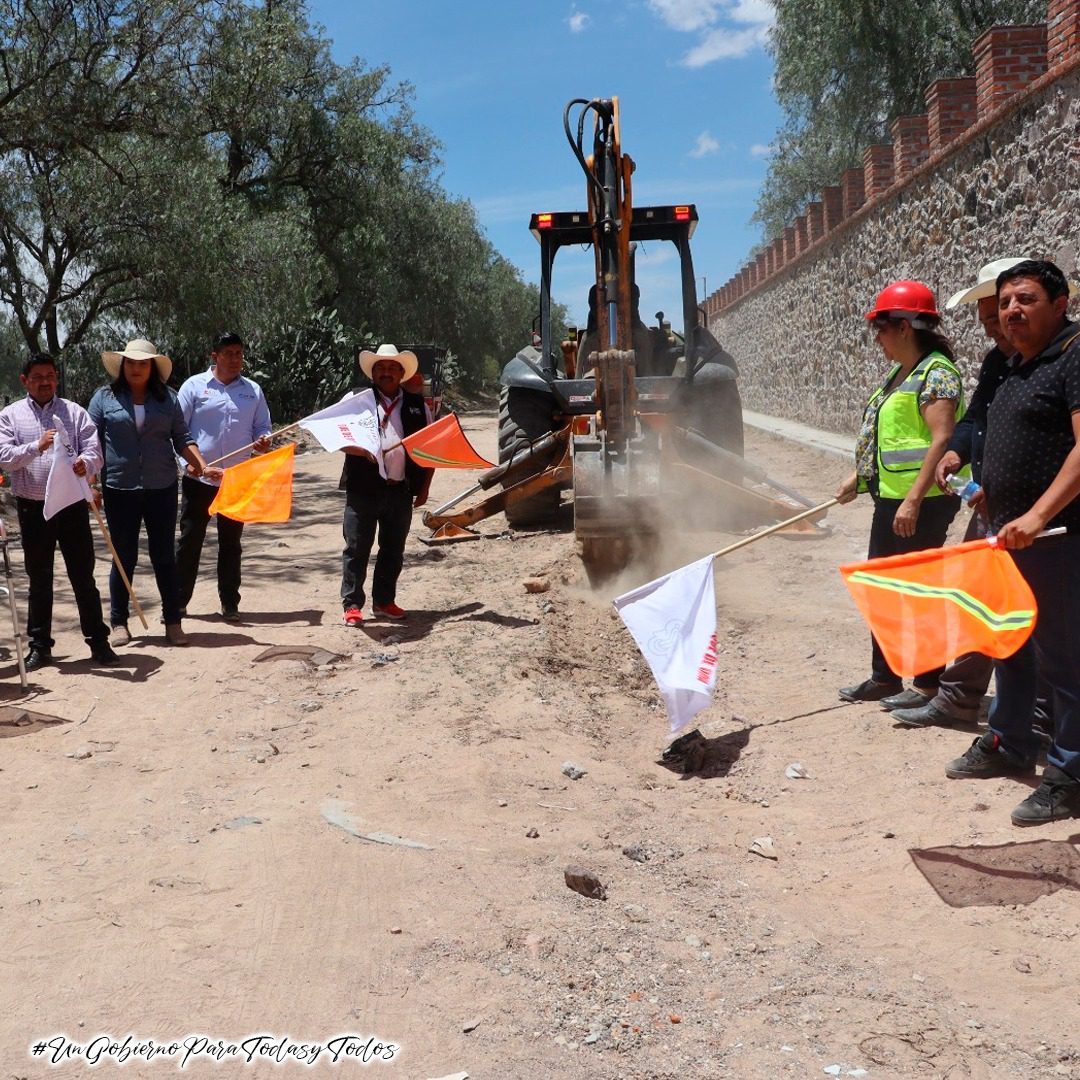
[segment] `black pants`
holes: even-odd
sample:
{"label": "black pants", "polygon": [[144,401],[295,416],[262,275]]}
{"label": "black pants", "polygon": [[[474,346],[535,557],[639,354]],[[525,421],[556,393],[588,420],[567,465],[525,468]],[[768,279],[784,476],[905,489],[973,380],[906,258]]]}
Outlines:
{"label": "black pants", "polygon": [[[129,580],[134,582],[134,572],[137,565],[140,529],[145,525],[149,555],[162,605],[162,619],[167,624],[180,622],[180,602],[174,550],[177,514],[177,486],[175,482],[166,488],[154,489],[121,490],[106,486],[104,490],[104,504],[109,527],[117,553]],[[129,593],[117,568],[114,563],[110,576],[110,621],[113,626],[127,625],[129,616]]]}
{"label": "black pants", "polygon": [[[210,517],[208,508],[218,492],[218,488],[185,475],[182,480],[182,498],[180,514],[180,529],[176,555],[181,607],[186,609],[193,593],[198,573],[202,548]],[[218,594],[223,609],[237,609],[240,602],[242,538],[244,524],[217,513],[218,556],[217,561]]]}
{"label": "black pants", "polygon": [[[923,499],[914,535],[907,537],[898,536],[893,530],[893,520],[903,500],[887,499],[874,496],[874,511],[868,549],[868,558],[876,558],[940,547],[944,544],[949,526],[960,505],[959,499],[943,495]],[[877,682],[898,683],[902,680],[889,666],[876,639],[872,638],[872,677]],[[913,682],[916,687],[925,691],[936,691],[943,667],[915,676]]]}
{"label": "black pants", "polygon": [[347,492],[343,523],[344,548],[342,558],[341,598],[344,609],[363,607],[365,600],[364,586],[370,553],[374,543],[377,528],[379,544],[372,581],[372,600],[380,606],[395,603],[397,582],[402,569],[404,549],[411,521],[412,497],[407,483],[384,484],[375,494],[363,495]]}
{"label": "black pants", "polygon": [[27,635],[30,647],[50,651],[55,643],[51,635],[53,603],[54,550],[59,545],[77,604],[83,636],[91,647],[108,641],[108,629],[103,620],[100,594],[94,580],[95,555],[87,505],[82,502],[67,507],[48,521],[43,518],[43,501],[17,498],[17,509],[25,567],[29,580]]}

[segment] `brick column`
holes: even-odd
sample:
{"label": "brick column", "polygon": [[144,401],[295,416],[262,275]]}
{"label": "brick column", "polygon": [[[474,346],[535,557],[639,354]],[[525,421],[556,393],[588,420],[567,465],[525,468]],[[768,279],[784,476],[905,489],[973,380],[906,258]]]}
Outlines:
{"label": "brick column", "polygon": [[834,230],[843,221],[843,200],[842,189],[839,185],[826,187],[822,191],[821,196],[823,211],[823,230],[826,234]]}
{"label": "brick column", "polygon": [[824,234],[824,226],[823,205],[819,202],[811,202],[807,208],[808,241],[811,245],[822,238]]}
{"label": "brick column", "polygon": [[799,254],[809,246],[808,229],[808,224],[806,215],[804,214],[797,218],[794,226],[795,232],[796,254]]}
{"label": "brick column", "polygon": [[1047,25],[994,27],[986,31],[974,42],[973,49],[976,67],[978,115],[980,119],[1014,95],[1047,70]]}
{"label": "brick column", "polygon": [[774,272],[779,272],[783,267],[785,263],[785,246],[783,234],[775,238],[771,246],[773,253],[773,262]]}
{"label": "brick column", "polygon": [[975,77],[950,79],[939,79],[929,85],[925,95],[929,120],[929,151],[932,156],[974,123],[977,118],[977,81]]}
{"label": "brick column", "polygon": [[867,200],[873,199],[891,187],[894,181],[894,156],[892,144],[879,144],[865,148],[863,153],[864,167],[864,193]]}
{"label": "brick column", "polygon": [[785,264],[789,263],[794,260],[797,254],[796,241],[796,230],[794,226],[787,226],[784,232],[784,260]]}
{"label": "brick column", "polygon": [[770,243],[765,250],[764,254],[765,270],[765,277],[770,277],[774,273],[776,268],[775,261],[775,247],[774,243]]}
{"label": "brick column", "polygon": [[859,168],[852,168],[847,170],[842,174],[840,187],[842,192],[842,217],[847,220],[865,201],[864,187],[865,177],[864,171]]}
{"label": "brick column", "polygon": [[1056,69],[1075,57],[1080,51],[1080,0],[1048,0],[1047,9],[1047,27],[1048,31],[1047,52],[1047,63],[1050,70]]}
{"label": "brick column", "polygon": [[751,275],[751,264],[741,270],[739,275],[740,283],[739,293],[740,297],[745,295],[749,291],[752,286]]}
{"label": "brick column", "polygon": [[891,126],[894,151],[894,174],[897,182],[901,181],[913,172],[929,155],[929,119],[926,114],[898,117]]}
{"label": "brick column", "polygon": [[770,249],[767,248],[758,255],[756,261],[757,278],[756,280],[758,285],[762,284],[767,277],[771,273],[770,260]]}

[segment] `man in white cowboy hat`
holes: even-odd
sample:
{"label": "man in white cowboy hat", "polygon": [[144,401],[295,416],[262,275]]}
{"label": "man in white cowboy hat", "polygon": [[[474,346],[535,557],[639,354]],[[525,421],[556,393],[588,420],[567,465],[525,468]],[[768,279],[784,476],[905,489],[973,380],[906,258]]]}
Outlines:
{"label": "man in white cowboy hat", "polygon": [[[212,342],[210,369],[187,378],[178,392],[181,409],[200,450],[207,462],[219,462],[222,469],[233,466],[270,447],[271,415],[259,383],[241,374],[244,361],[244,343],[236,333],[222,332]],[[185,611],[194,589],[209,518],[209,507],[220,485],[220,471],[212,470],[208,476],[185,475],[182,481],[182,499],[176,556],[180,585],[180,604]],[[229,622],[239,621],[243,523],[219,513],[217,517],[218,556],[217,561],[217,583],[222,615]]]}
{"label": "man in white cowboy hat", "polygon": [[28,396],[0,410],[0,464],[10,477],[16,503],[29,588],[27,626],[29,648],[24,665],[29,672],[53,663],[52,648],[53,577],[55,549],[59,544],[77,605],[81,629],[95,662],[111,666],[119,661],[108,642],[109,630],[103,618],[100,594],[94,580],[94,546],[86,501],[78,501],[45,520],[44,504],[54,442],[59,432],[77,456],[72,469],[80,476],[94,476],[102,467],[102,453],[95,425],[81,405],[57,396],[58,372],[54,357],[36,352],[25,361],[20,378]]}
{"label": "man in white cowboy hat", "polygon": [[399,441],[428,424],[428,418],[423,396],[404,391],[400,385],[414,375],[419,367],[415,354],[384,343],[374,352],[366,350],[359,354],[359,366],[374,388],[360,392],[372,396],[379,425],[383,450],[380,454],[382,471],[375,455],[356,446],[343,448],[346,457],[339,486],[346,492],[341,594],[344,624],[355,627],[362,626],[368,561],[377,530],[379,543],[372,580],[373,615],[400,621],[407,613],[396,604],[396,590],[413,509],[426,501],[433,470],[419,468],[408,456]]}
{"label": "man in white cowboy hat", "polygon": [[[1023,261],[1019,256],[995,260],[979,268],[975,285],[958,291],[944,304],[948,311],[963,305],[976,304],[979,321],[994,345],[984,356],[974,394],[964,416],[958,421],[945,453],[936,468],[936,479],[941,489],[948,491],[947,478],[969,463],[974,481],[980,484],[989,405],[1007,374],[1009,358],[1015,351],[999,320],[996,287],[997,275]],[[993,660],[981,654],[971,653],[955,659],[942,673],[936,693],[930,697],[905,691],[902,700],[886,699],[881,704],[891,710],[893,719],[907,727],[973,725],[978,722],[981,705],[993,671]],[[963,540],[972,540],[986,535],[985,507],[981,493],[970,502],[973,511]]]}

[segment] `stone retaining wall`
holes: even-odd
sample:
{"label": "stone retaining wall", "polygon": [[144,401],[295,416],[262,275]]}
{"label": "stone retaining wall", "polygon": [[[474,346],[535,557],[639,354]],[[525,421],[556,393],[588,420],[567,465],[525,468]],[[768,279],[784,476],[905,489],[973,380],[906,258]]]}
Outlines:
{"label": "stone retaining wall", "polygon": [[[888,366],[862,319],[879,290],[893,280],[907,278],[922,280],[935,290],[940,306],[953,292],[972,285],[981,264],[1007,256],[1051,257],[1072,278],[1080,281],[1080,41],[1080,0],[1050,0],[1051,67],[1042,53],[1041,69],[1025,88],[997,98],[971,127],[914,166],[909,135],[925,126],[902,117],[892,131],[903,147],[903,176],[877,191],[868,178],[881,167],[883,147],[867,148],[867,203],[856,209],[851,204],[863,197],[852,171],[769,249],[710,297],[706,305],[710,328],[742,367],[741,388],[746,407],[844,433],[856,432],[866,398]],[[982,356],[990,344],[977,323],[975,304],[946,313],[943,327],[972,386]],[[984,56],[992,43],[1008,71],[1017,64],[1003,45],[1002,28],[995,28],[979,39]],[[1007,28],[1014,41],[1029,49],[1040,28]],[[944,79],[933,86],[959,100],[965,87],[943,86]]]}

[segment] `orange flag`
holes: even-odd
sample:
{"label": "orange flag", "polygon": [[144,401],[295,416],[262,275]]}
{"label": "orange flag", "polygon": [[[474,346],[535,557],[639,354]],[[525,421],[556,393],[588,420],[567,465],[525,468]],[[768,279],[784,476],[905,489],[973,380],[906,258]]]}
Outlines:
{"label": "orange flag", "polygon": [[225,469],[219,490],[209,508],[209,514],[220,513],[235,520],[247,523],[272,523],[288,521],[291,513],[293,465],[296,444],[290,444],[282,448]]}
{"label": "orange flag", "polygon": [[444,417],[403,439],[401,444],[416,464],[429,468],[487,469],[493,467],[493,463],[489,462],[478,455],[463,432],[455,414],[449,413]]}
{"label": "orange flag", "polygon": [[967,652],[978,652],[1001,659],[1013,654],[1030,636],[1036,620],[1036,602],[1030,588],[1007,552],[982,539],[954,546],[876,559],[839,567],[846,584],[894,672],[910,677],[936,668]]}

